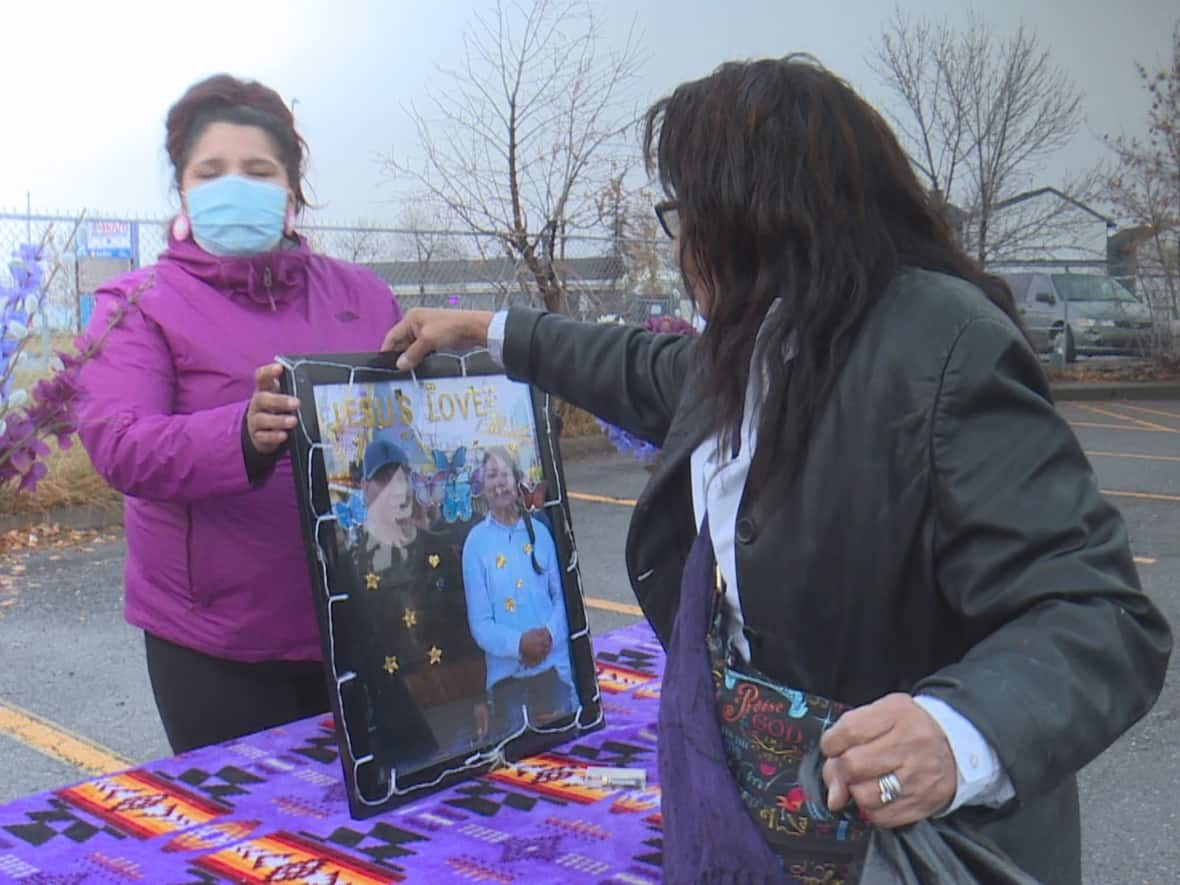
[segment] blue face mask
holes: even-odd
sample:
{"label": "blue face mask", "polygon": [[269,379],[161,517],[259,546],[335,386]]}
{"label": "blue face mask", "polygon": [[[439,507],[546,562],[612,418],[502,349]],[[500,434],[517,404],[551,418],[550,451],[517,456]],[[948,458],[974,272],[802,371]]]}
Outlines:
{"label": "blue face mask", "polygon": [[195,242],[209,253],[225,257],[249,257],[273,250],[282,237],[288,200],[288,190],[278,185],[234,175],[226,175],[189,189],[187,193],[188,214]]}

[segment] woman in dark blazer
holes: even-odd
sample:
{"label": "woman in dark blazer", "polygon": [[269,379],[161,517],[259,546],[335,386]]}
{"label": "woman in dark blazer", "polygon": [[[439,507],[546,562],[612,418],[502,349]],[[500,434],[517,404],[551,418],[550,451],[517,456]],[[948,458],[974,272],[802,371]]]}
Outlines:
{"label": "woman in dark blazer", "polygon": [[[509,372],[663,447],[664,454],[636,506],[626,547],[628,571],[642,607],[666,648],[676,701],[665,682],[659,730],[668,880],[775,880],[795,869],[790,850],[750,835],[755,809],[739,781],[712,790],[712,758],[698,747],[719,748],[716,707],[698,704],[691,719],[671,708],[704,689],[707,632],[688,616],[704,594],[697,571],[713,554],[725,579],[716,609],[727,658],[765,681],[856,706],[823,734],[825,797],[806,796],[836,811],[852,802],[876,825],[890,828],[949,813],[993,839],[1021,867],[1046,883],[1081,882],[1077,772],[1148,711],[1160,691],[1172,645],[1168,625],[1140,588],[1122,517],[1099,492],[1085,454],[1053,404],[1040,364],[1025,340],[1009,289],[969,260],[920,185],[888,125],[848,85],[807,58],[725,64],[709,77],[682,85],[648,112],[645,142],[669,199],[656,208],[674,243],[682,275],[708,325],[698,341],[517,309],[505,314],[412,310],[385,339],[407,368],[435,348],[488,344]],[[664,758],[690,761],[694,776],[663,765]]]}

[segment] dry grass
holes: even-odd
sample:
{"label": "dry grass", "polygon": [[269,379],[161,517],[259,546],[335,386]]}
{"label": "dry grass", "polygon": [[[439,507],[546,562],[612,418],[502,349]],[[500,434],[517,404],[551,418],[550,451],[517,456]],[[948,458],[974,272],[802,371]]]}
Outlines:
{"label": "dry grass", "polygon": [[1051,381],[1103,383],[1150,382],[1180,382],[1180,353],[1160,354],[1149,360],[1122,361],[1112,362],[1087,360],[1068,365],[1061,369],[1046,366],[1046,373]]}
{"label": "dry grass", "polygon": [[18,516],[48,516],[63,508],[82,506],[102,509],[117,513],[121,507],[121,496],[109,487],[94,470],[87,455],[76,438],[74,444],[69,450],[55,450],[46,461],[50,473],[38,483],[36,490],[31,493],[17,493],[7,490],[0,497],[0,518]]}
{"label": "dry grass", "polygon": [[557,401],[556,409],[562,420],[562,436],[568,438],[592,435],[601,435],[601,430],[594,416],[563,401]]}
{"label": "dry grass", "polygon": [[[53,451],[46,461],[49,472],[32,493],[17,493],[8,487],[0,497],[0,518],[17,516],[26,517],[48,516],[53,512],[62,508],[82,506],[119,511],[122,497],[110,488],[93,469],[83,448],[75,435],[71,449],[60,450],[51,442]],[[25,350],[37,361],[32,368],[17,370],[13,377],[13,387],[31,391],[36,382],[51,373],[41,360],[41,340],[36,334]],[[72,350],[72,335],[63,335],[52,338],[52,350]]]}

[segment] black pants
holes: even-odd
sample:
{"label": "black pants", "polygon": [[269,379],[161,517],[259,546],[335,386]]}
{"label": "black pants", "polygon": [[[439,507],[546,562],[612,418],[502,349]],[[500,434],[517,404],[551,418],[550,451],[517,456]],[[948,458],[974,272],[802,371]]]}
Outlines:
{"label": "black pants", "polygon": [[147,665],[157,707],[169,742],[175,754],[232,739],[325,712],[330,708],[323,665],[318,662],[291,662],[279,661],[245,663],[216,658],[145,633]]}

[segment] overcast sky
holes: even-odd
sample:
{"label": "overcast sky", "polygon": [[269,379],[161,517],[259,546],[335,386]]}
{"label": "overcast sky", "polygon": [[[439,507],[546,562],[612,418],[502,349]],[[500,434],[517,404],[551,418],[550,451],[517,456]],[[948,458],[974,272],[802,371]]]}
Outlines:
{"label": "overcast sky", "polygon": [[[378,159],[392,150],[412,155],[417,139],[403,109],[461,57],[461,32],[473,11],[490,5],[482,0],[202,0],[187,3],[129,0],[5,4],[0,62],[0,210],[24,210],[27,191],[35,211],[164,215],[175,207],[163,146],[163,119],[169,105],[195,80],[220,70],[261,80],[296,102],[297,124],[312,148],[310,178],[323,220],[395,223],[400,209]],[[881,107],[890,99],[864,60],[894,6],[892,0],[776,0],[599,0],[607,44],[619,44],[634,23],[647,57],[634,97],[643,104],[728,60],[809,51]],[[1034,29],[1057,63],[1083,90],[1086,126],[1057,160],[1061,172],[1086,167],[1104,156],[1102,133],[1142,131],[1147,104],[1134,68],[1136,60],[1156,67],[1168,55],[1171,32],[1180,8],[1164,0],[992,0],[974,7],[1001,35],[1022,23]],[[904,10],[962,22],[971,6],[943,0],[902,0]]]}

